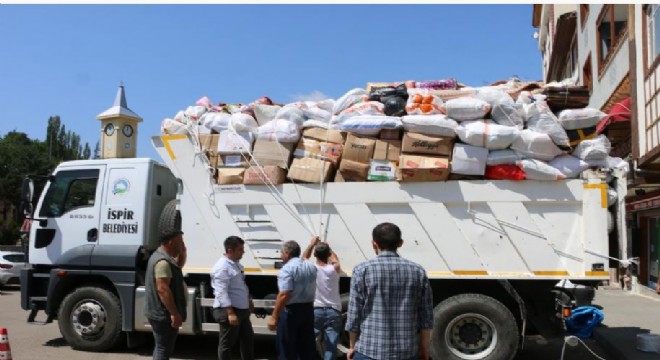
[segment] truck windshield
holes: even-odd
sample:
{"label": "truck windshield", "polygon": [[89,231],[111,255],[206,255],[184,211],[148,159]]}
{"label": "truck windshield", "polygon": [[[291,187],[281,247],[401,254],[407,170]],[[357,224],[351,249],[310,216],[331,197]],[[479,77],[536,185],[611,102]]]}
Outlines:
{"label": "truck windshield", "polygon": [[50,184],[39,213],[40,217],[59,217],[63,214],[75,208],[93,206],[95,202],[96,189],[98,180],[99,173],[99,169],[82,170],[61,171],[56,174],[54,180]]}

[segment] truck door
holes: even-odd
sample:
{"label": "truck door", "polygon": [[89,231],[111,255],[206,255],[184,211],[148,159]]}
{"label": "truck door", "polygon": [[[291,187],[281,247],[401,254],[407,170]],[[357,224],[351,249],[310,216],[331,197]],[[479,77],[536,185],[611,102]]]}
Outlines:
{"label": "truck door", "polygon": [[32,264],[55,264],[63,253],[82,245],[96,243],[99,232],[100,206],[103,190],[98,179],[103,179],[105,171],[105,165],[84,167],[86,169],[63,169],[57,172],[48,184],[36,213],[31,230],[31,240],[29,257]]}

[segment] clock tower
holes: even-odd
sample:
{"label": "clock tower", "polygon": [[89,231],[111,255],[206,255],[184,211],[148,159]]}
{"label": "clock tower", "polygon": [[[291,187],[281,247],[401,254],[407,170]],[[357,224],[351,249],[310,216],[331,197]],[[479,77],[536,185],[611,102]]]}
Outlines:
{"label": "clock tower", "polygon": [[113,106],[98,115],[97,119],[101,121],[101,158],[136,158],[137,133],[138,135],[137,126],[143,119],[127,107],[123,82],[119,87]]}

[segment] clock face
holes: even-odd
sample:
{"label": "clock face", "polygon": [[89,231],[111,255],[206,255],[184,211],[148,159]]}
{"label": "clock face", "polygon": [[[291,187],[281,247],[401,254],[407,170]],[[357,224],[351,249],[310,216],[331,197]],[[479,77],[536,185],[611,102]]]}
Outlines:
{"label": "clock face", "polygon": [[122,130],[123,134],[127,137],[131,137],[133,134],[133,129],[131,125],[127,124],[123,126]]}
{"label": "clock face", "polygon": [[114,124],[110,123],[108,124],[107,124],[104,130],[104,131],[107,136],[111,136],[114,134],[115,130]]}

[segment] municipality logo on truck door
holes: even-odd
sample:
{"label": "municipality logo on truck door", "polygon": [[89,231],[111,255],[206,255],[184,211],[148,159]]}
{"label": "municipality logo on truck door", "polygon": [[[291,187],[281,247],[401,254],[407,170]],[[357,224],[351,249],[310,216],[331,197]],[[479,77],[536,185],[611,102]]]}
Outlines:
{"label": "municipality logo on truck door", "polygon": [[127,193],[130,189],[130,184],[129,180],[124,178],[117,179],[114,183],[112,187],[112,191],[113,195],[123,195]]}

